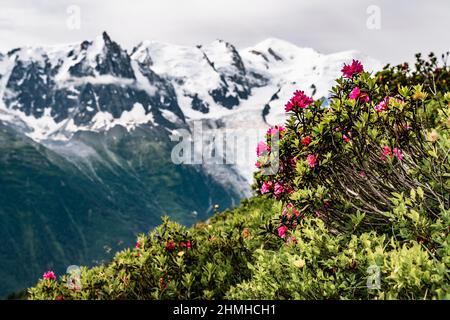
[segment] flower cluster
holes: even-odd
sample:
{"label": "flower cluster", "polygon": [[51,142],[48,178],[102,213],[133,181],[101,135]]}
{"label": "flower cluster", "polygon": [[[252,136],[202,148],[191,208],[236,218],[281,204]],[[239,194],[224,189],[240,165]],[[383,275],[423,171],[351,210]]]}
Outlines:
{"label": "flower cluster", "polygon": [[272,136],[276,134],[279,134],[280,136],[285,132],[286,128],[280,125],[275,125],[275,126],[268,129],[267,131],[267,135]]}
{"label": "flower cluster", "polygon": [[310,145],[309,144],[313,141],[312,140],[310,136],[307,136],[303,138],[302,137],[301,144],[306,147]]}
{"label": "flower cluster", "polygon": [[55,280],[56,278],[56,277],[53,271],[48,271],[43,274],[43,279],[50,280]]}
{"label": "flower cluster", "polygon": [[303,216],[300,210],[298,210],[290,201],[283,209],[282,213],[281,224],[278,228],[277,230],[278,234],[279,237],[284,239],[286,237],[286,233],[291,229],[295,229],[299,223]]}
{"label": "flower cluster", "polygon": [[374,106],[375,111],[380,112],[386,111],[388,108],[389,103],[390,99],[389,97],[385,97],[380,103]]}
{"label": "flower cluster", "polygon": [[353,59],[352,63],[350,65],[344,64],[343,68],[341,70],[342,73],[345,78],[352,78],[354,75],[362,73],[364,70],[363,66],[360,61],[356,60]]}
{"label": "flower cluster", "polygon": [[171,240],[169,240],[165,242],[165,249],[170,252],[176,249],[177,246],[182,249],[188,249],[188,250],[192,248],[191,241],[189,240],[180,242],[178,245],[173,241]]}
{"label": "flower cluster", "polygon": [[289,100],[285,106],[285,111],[288,112],[293,111],[297,112],[301,109],[304,109],[310,106],[315,101],[310,97],[306,95],[305,95],[304,91],[295,91],[293,97]]}
{"label": "flower cluster", "polygon": [[367,93],[362,93],[359,87],[355,87],[350,93],[349,95],[349,99],[351,100],[355,100],[359,98],[360,101],[364,103],[366,103],[370,101],[370,99]]}
{"label": "flower cluster", "polygon": [[380,157],[381,160],[386,161],[390,156],[391,158],[393,157],[397,158],[400,161],[402,161],[404,157],[402,150],[398,148],[394,148],[392,149],[388,146],[384,146]]}
{"label": "flower cluster", "polygon": [[309,155],[308,155],[306,159],[310,168],[312,168],[316,167],[317,163],[317,156],[315,154],[311,154]]}
{"label": "flower cluster", "polygon": [[261,141],[260,141],[257,146],[256,151],[258,157],[259,157],[265,154],[271,150],[270,148],[265,142]]}

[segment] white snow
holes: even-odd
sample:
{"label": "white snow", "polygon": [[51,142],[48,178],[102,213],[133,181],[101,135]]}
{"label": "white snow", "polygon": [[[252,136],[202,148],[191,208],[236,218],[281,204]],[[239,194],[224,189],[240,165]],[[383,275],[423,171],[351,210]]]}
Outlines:
{"label": "white snow", "polygon": [[153,113],[147,113],[141,103],[135,103],[130,111],[123,111],[119,118],[114,118],[109,112],[105,112],[101,111],[96,113],[96,114],[91,121],[91,125],[87,126],[76,127],[74,131],[80,130],[89,131],[105,131],[119,125],[125,128],[129,131],[135,129],[138,125],[143,124],[150,123],[154,123]]}

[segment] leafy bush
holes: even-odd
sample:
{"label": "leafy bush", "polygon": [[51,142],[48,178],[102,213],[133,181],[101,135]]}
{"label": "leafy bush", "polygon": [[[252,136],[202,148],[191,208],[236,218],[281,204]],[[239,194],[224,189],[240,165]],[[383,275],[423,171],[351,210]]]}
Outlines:
{"label": "leafy bush", "polygon": [[249,267],[253,262],[253,252],[258,248],[276,248],[269,239],[270,235],[263,234],[260,225],[271,218],[273,202],[263,199],[253,199],[249,201],[245,200],[238,209],[217,214],[205,223],[200,223],[189,229],[165,218],[162,224],[147,235],[139,235],[136,247],[117,253],[111,263],[88,269],[82,267],[79,290],[69,289],[67,274],[58,281],[54,279],[41,279],[35,288],[30,289],[30,298],[35,299],[197,299],[217,299],[223,297],[230,286],[250,278],[251,274]]}
{"label": "leafy bush", "polygon": [[[392,211],[398,198],[406,194],[420,194],[420,208],[424,226],[446,218],[441,215],[444,209],[449,207],[450,199],[449,161],[450,93],[435,92],[418,84],[412,87],[399,85],[394,92],[386,85],[381,84],[354,61],[348,74],[337,80],[337,85],[332,89],[330,107],[322,108],[322,101],[313,101],[298,90],[285,107],[292,115],[280,133],[281,139],[274,144],[271,130],[267,135],[267,143],[258,163],[260,168],[256,175],[256,187],[260,188],[260,193],[271,196],[283,202],[286,207],[280,217],[279,234],[285,236],[286,230],[295,228],[305,216],[319,216],[334,230],[351,232],[358,225],[365,230],[376,230],[393,234],[392,222],[398,218]],[[281,167],[276,175],[265,175],[264,169],[273,157],[271,149],[277,150]],[[406,239],[431,241],[430,234],[423,228],[412,230]],[[414,209],[407,202],[408,211]]]}
{"label": "leafy bush", "polygon": [[[258,249],[255,255],[256,263],[250,267],[253,274],[251,279],[231,288],[226,297],[230,299],[433,299],[450,299],[450,290],[448,272],[448,252],[445,253],[446,263],[437,259],[421,245],[414,241],[401,244],[393,238],[388,238],[384,235],[379,236],[375,232],[365,233],[359,235],[343,234],[337,236],[331,235],[322,220],[315,218],[307,218],[303,221],[302,229],[292,232],[296,239],[276,251]],[[370,285],[376,284],[371,280],[375,270],[379,270],[380,287]]]}
{"label": "leafy bush", "polygon": [[[119,252],[110,263],[89,269],[82,268],[79,286],[72,286],[65,275],[57,279],[49,272],[29,292],[30,299],[337,299],[450,299],[450,235],[450,171],[449,157],[450,153],[450,94],[448,90],[449,69],[446,65],[439,67],[433,55],[427,62],[419,57],[414,71],[407,66],[387,67],[375,76],[363,71],[363,66],[357,60],[343,67],[343,75],[332,90],[329,107],[322,107],[323,101],[314,101],[302,91],[297,91],[285,107],[291,116],[285,125],[269,129],[266,139],[257,145],[258,159],[254,185],[259,194],[252,199],[244,200],[240,207],[217,215],[189,229],[164,218],[162,225],[146,235],[139,235],[135,248]],[[270,175],[264,174],[278,158],[279,170]]]}

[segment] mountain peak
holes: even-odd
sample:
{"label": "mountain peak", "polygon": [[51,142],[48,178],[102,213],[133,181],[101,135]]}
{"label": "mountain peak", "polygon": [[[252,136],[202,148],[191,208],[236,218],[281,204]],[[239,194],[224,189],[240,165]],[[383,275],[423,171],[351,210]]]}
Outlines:
{"label": "mountain peak", "polygon": [[268,38],[258,43],[251,48],[258,51],[268,52],[270,51],[277,52],[281,56],[284,54],[297,53],[300,51],[307,51],[313,53],[318,53],[314,49],[307,47],[300,47],[288,41],[277,38]]}
{"label": "mountain peak", "polygon": [[102,37],[105,43],[109,43],[113,41],[111,39],[110,37],[105,30],[104,32],[103,30]]}

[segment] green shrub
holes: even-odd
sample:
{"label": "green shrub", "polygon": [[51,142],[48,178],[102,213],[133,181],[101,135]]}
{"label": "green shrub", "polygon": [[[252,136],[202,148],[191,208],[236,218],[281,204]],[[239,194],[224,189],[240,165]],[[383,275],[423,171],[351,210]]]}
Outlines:
{"label": "green shrub", "polygon": [[[450,299],[450,290],[448,268],[448,251],[445,255],[447,263],[440,261],[419,243],[412,241],[400,244],[393,238],[388,238],[384,235],[380,236],[373,232],[356,235],[347,234],[335,236],[331,234],[319,218],[305,218],[300,229],[293,232],[296,240],[283,246],[278,251],[257,250],[255,259],[256,263],[251,266],[252,278],[231,288],[226,297],[230,299]],[[371,267],[380,268],[380,288],[367,287],[371,282]]]}
{"label": "green shrub", "polygon": [[273,201],[257,198],[244,201],[238,209],[217,214],[205,223],[200,223],[189,229],[165,218],[162,224],[147,235],[140,235],[137,240],[137,247],[119,252],[110,263],[89,269],[82,267],[80,291],[69,289],[66,275],[58,280],[41,279],[36,287],[30,289],[30,298],[35,299],[179,299],[217,299],[223,297],[230,286],[250,278],[251,274],[249,267],[253,262],[253,253],[257,248],[266,247],[275,248],[270,237],[259,227],[273,216]]}
{"label": "green shrub", "polygon": [[[302,92],[297,92],[285,107],[291,114],[279,141],[274,142],[270,130],[259,163],[260,168],[255,174],[255,187],[261,193],[282,201],[286,207],[280,214],[280,234],[284,236],[286,229],[293,230],[305,216],[319,216],[332,228],[340,232],[351,232],[356,223],[366,230],[376,230],[392,234],[392,221],[398,218],[390,215],[399,194],[411,194],[415,192],[421,195],[421,205],[422,224],[432,224],[441,217],[442,209],[449,207],[450,201],[449,157],[450,93],[434,92],[432,87],[427,88],[419,84],[412,86],[398,86],[394,91],[387,85],[380,83],[368,73],[360,71],[349,76],[338,79],[337,84],[332,90],[329,108],[322,107],[322,101],[313,101]],[[279,157],[280,169],[275,175],[265,175],[265,168],[274,157]],[[427,235],[411,230],[409,239]],[[383,81],[390,83],[385,76]]]}

